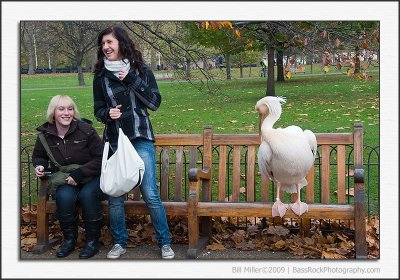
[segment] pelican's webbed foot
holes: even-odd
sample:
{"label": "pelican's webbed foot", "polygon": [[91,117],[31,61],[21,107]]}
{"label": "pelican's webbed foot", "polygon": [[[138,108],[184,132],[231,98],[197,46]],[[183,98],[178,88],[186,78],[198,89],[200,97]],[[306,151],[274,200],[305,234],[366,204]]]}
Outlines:
{"label": "pelican's webbed foot", "polygon": [[299,216],[300,216],[305,213],[308,212],[308,205],[306,203],[299,201],[296,202],[290,205],[290,207],[295,214]]}
{"label": "pelican's webbed foot", "polygon": [[273,217],[280,216],[282,219],[289,207],[289,205],[287,204],[282,203],[280,200],[278,200],[273,204],[272,209],[272,215]]}

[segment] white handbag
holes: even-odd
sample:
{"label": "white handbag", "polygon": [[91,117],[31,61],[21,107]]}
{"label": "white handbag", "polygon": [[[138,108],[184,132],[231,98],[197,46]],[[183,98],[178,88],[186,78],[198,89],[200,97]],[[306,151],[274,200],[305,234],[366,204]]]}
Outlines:
{"label": "white handbag", "polygon": [[109,147],[109,141],[105,142],[103,153],[100,181],[100,188],[104,193],[114,197],[120,196],[130,191],[135,187],[140,185],[145,171],[144,162],[138,154],[130,141],[121,128],[119,128],[118,147],[117,151],[108,159]]}

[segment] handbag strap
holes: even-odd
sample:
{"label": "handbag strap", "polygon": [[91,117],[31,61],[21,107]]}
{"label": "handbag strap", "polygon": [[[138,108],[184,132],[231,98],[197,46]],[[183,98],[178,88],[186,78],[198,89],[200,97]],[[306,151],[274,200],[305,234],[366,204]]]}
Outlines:
{"label": "handbag strap", "polygon": [[45,138],[43,133],[41,131],[38,135],[39,139],[41,142],[46,151],[47,154],[50,159],[57,168],[61,168],[62,167],[55,159],[51,152],[47,142]]}

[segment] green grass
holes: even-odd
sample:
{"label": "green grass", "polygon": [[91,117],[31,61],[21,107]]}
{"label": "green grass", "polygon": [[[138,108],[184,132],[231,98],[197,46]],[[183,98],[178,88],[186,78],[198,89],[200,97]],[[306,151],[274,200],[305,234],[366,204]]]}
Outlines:
{"label": "green grass", "polygon": [[[283,127],[294,124],[318,133],[331,132],[352,132],[353,123],[360,122],[364,124],[364,144],[374,147],[379,146],[379,72],[371,72],[372,79],[368,81],[356,79],[343,74],[310,76],[299,74],[282,83],[276,83],[276,96],[286,96],[287,103],[283,105],[283,114],[274,127]],[[216,80],[221,89],[220,93],[208,94],[198,90],[199,83],[191,84],[184,82],[159,81],[159,86],[162,97],[162,106],[155,112],[150,112],[154,130],[156,134],[173,133],[185,134],[202,132],[204,125],[212,125],[215,133],[258,133],[258,114],[254,109],[255,103],[261,98],[265,96],[266,84],[266,79],[258,77],[239,79],[238,69],[234,69],[232,81]],[[104,126],[93,117],[92,87],[92,74],[85,72],[85,80],[88,87],[77,88],[77,74],[21,76],[21,147],[34,143],[36,136],[35,128],[44,122],[47,106],[51,97],[57,94],[66,94],[71,96],[77,104],[82,116],[93,121],[98,132],[102,134]],[[373,212],[377,213],[377,175],[370,179]],[[258,69],[253,67],[252,73]],[[52,89],[41,89],[47,87]]]}
{"label": "green grass", "polygon": [[[364,126],[364,142],[374,146],[378,145],[379,125],[379,81],[376,75],[373,82],[353,79],[344,75],[325,75],[323,76],[297,76],[282,83],[276,83],[276,95],[286,97],[287,103],[283,105],[283,112],[275,127],[282,127],[295,124],[318,133],[325,132],[351,132],[354,122],[362,122]],[[215,133],[257,133],[258,127],[258,114],[254,109],[255,103],[265,95],[266,81],[262,78],[251,79],[237,79],[230,81],[219,81],[221,92],[214,94],[208,94],[199,91],[197,86],[182,82],[168,83],[159,82],[159,87],[163,98],[161,107],[155,112],[150,112],[155,133],[200,133],[206,124],[212,125]],[[21,90],[21,141],[23,145],[33,143],[36,133],[35,128],[44,122],[47,106],[51,97],[57,94],[68,94],[76,101],[82,117],[91,119],[100,133],[104,126],[93,117],[92,88],[90,86],[81,88],[34,90]],[[54,77],[64,85],[69,81],[71,77]],[[38,85],[32,82],[33,77],[29,77],[31,85]]]}
{"label": "green grass", "polygon": [[[47,88],[66,87],[70,87],[79,86],[77,77],[77,73],[65,73],[63,74],[49,74],[27,75],[28,74],[21,75],[21,89],[28,89]],[[92,85],[93,75],[89,73],[84,73],[84,77],[86,85]]]}

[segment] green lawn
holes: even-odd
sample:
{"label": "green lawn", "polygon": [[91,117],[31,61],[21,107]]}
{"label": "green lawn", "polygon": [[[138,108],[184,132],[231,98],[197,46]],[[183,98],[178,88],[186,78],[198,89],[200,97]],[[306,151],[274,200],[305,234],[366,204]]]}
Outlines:
{"label": "green lawn", "polygon": [[[374,146],[378,145],[379,125],[379,78],[376,74],[373,81],[358,80],[342,75],[320,75],[318,76],[296,76],[282,83],[276,83],[276,95],[286,97],[287,103],[283,105],[283,112],[280,120],[276,123],[276,127],[283,127],[288,125],[295,124],[315,132],[351,132],[354,122],[363,122],[365,131],[364,142]],[[200,133],[204,125],[209,124],[214,127],[215,132],[222,133],[256,133],[258,128],[258,114],[254,109],[255,103],[265,95],[266,82],[264,78],[253,78],[251,79],[236,79],[229,81],[218,81],[222,91],[215,94],[208,94],[199,91],[197,85],[193,85],[183,82],[167,82],[159,81],[159,87],[163,98],[161,107],[155,112],[151,112],[152,122],[156,133]],[[54,94],[69,94],[76,102],[82,116],[92,120],[98,131],[102,133],[103,125],[95,120],[93,113],[91,80],[86,77],[88,86],[81,88],[72,87],[77,84],[76,74],[63,76],[57,75],[51,83],[51,76],[46,79],[46,83],[42,86],[34,79],[43,80],[42,75],[21,77],[21,141],[23,145],[33,142],[35,137],[35,128],[44,122],[45,114],[49,100]],[[73,88],[37,90],[25,90],[46,87],[50,85],[62,87],[69,85]]]}
{"label": "green lawn", "polygon": [[[300,74],[295,75],[289,80],[276,84],[276,95],[286,97],[287,103],[283,105],[283,114],[274,127],[283,127],[294,124],[318,133],[327,132],[352,132],[353,123],[360,122],[364,124],[364,144],[374,147],[379,146],[379,72],[371,72],[372,79],[368,81],[348,77],[344,74],[318,75],[313,76]],[[255,103],[265,95],[266,79],[258,77],[239,79],[238,69],[234,69],[232,81],[220,79],[216,81],[222,90],[218,93],[208,94],[198,90],[199,82],[192,84],[185,82],[175,82],[159,80],[159,87],[163,99],[161,107],[155,112],[150,112],[153,126],[155,133],[201,133],[205,125],[212,125],[215,133],[258,133],[258,114],[254,109]],[[98,132],[102,134],[104,126],[93,117],[92,90],[92,74],[85,74],[86,87],[77,87],[77,74],[21,76],[21,147],[34,143],[36,136],[35,128],[44,122],[47,106],[51,97],[57,94],[66,94],[71,96],[77,103],[81,116],[92,120]],[[378,213],[377,167],[371,167],[374,175],[369,179],[371,190],[371,212]],[[366,158],[368,151],[364,151]],[[252,73],[257,69],[253,68]]]}

